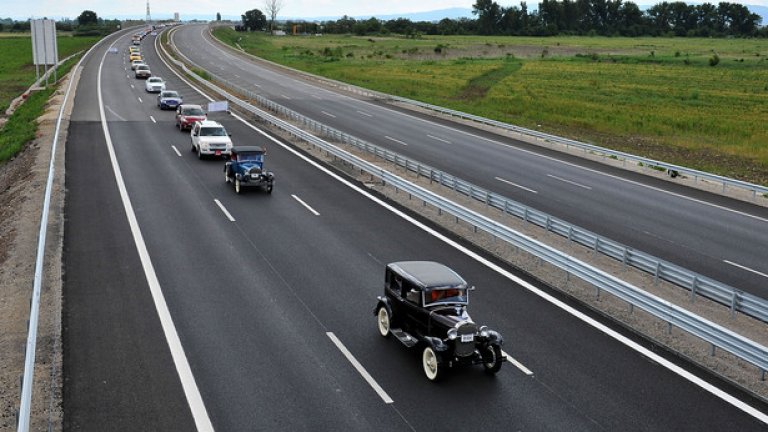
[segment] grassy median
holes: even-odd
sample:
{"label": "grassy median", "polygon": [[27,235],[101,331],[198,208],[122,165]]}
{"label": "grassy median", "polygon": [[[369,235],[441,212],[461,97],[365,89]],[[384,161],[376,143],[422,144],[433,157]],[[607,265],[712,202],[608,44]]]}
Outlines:
{"label": "grassy median", "polygon": [[455,109],[628,152],[768,185],[768,128],[764,127],[768,112],[768,40],[751,39],[559,37],[545,38],[522,37],[426,36],[416,40],[399,36],[369,37],[327,35],[274,37],[259,33],[238,33],[226,27],[214,31],[218,38],[258,56],[308,72],[373,89]]}

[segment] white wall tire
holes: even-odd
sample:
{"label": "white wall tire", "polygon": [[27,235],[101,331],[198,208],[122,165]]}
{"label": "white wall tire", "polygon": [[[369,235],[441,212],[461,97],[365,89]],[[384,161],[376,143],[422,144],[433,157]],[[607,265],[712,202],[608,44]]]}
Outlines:
{"label": "white wall tire", "polygon": [[482,355],[483,357],[483,365],[487,373],[492,374],[496,374],[500,370],[503,360],[501,349],[498,345],[488,345],[483,351]]}
{"label": "white wall tire", "polygon": [[437,354],[432,347],[427,346],[424,350],[422,356],[422,363],[425,375],[431,381],[436,381],[440,379],[443,373],[443,367],[440,363],[439,358]]}
{"label": "white wall tire", "polygon": [[381,336],[386,338],[390,336],[390,331],[391,321],[389,313],[386,307],[380,305],[377,315],[377,327]]}
{"label": "white wall tire", "polygon": [[241,183],[240,179],[237,179],[236,177],[234,184],[235,191],[238,195],[239,194],[242,192]]}

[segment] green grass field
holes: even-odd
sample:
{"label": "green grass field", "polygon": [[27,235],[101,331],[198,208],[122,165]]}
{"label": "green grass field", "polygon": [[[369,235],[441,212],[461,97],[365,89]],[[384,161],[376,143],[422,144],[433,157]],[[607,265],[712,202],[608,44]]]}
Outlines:
{"label": "green grass field", "polygon": [[[252,54],[305,71],[354,84],[604,146],[768,185],[768,128],[764,125],[768,115],[768,40],[750,39],[558,37],[551,38],[454,36],[407,39],[403,37],[307,36],[272,37],[261,34],[237,33],[227,28],[218,28],[214,34],[226,43],[236,43]],[[720,62],[710,67],[716,54]]]}
{"label": "green grass field", "polygon": [[[0,112],[4,112],[8,107],[11,101],[22,93],[34,83],[36,75],[32,57],[32,47],[30,34],[7,34],[0,34]],[[73,37],[61,34],[58,38],[58,51],[60,60],[81,50],[86,50],[98,41],[99,37]]]}
{"label": "green grass field", "polygon": [[[4,113],[12,100],[28,89],[30,85],[34,83],[36,77],[35,68],[32,62],[31,36],[27,35],[11,35],[1,34],[0,39],[0,110]],[[36,120],[44,111],[49,98],[53,94],[54,86],[49,86],[49,88],[41,91],[33,92],[24,104],[22,104],[10,118],[0,132],[0,164],[20,152],[26,144],[34,139],[37,128]],[[86,50],[100,39],[96,37],[79,37],[59,36],[58,41],[59,59],[63,59],[76,52]],[[59,73],[59,78],[66,74],[77,61],[77,57],[64,64]]]}

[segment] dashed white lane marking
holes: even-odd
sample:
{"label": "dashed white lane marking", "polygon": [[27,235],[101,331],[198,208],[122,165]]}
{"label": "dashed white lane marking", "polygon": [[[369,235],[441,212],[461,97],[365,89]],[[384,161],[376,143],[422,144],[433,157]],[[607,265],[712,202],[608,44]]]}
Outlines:
{"label": "dashed white lane marking", "polygon": [[182,157],[182,155],[176,147],[177,146],[172,145],[171,147],[174,151],[179,157]]}
{"label": "dashed white lane marking", "polygon": [[373,117],[373,115],[369,113],[363,111],[357,110],[356,112],[364,116],[369,117]]}
{"label": "dashed white lane marking", "polygon": [[348,350],[336,336],[331,332],[326,332],[327,335],[336,346],[359,373],[382,399],[387,404],[393,403],[393,401],[390,397]]}
{"label": "dashed white lane marking", "polygon": [[559,181],[563,182],[582,188],[589,190],[592,190],[592,187],[587,186],[573,181],[569,180],[556,176],[555,175],[547,174],[548,177],[555,179]]}
{"label": "dashed white lane marking", "polygon": [[318,212],[311,207],[298,197],[297,196],[292,194],[291,196],[298,202],[303,206],[306,208],[316,216],[319,216],[319,212]]}
{"label": "dashed white lane marking", "polygon": [[137,98],[140,103],[143,103],[143,101],[141,97],[139,97]]}
{"label": "dashed white lane marking", "polygon": [[150,118],[153,123],[157,123],[154,117],[150,115]]}
{"label": "dashed white lane marking", "polygon": [[522,186],[518,184],[505,179],[499,177],[495,177],[496,180],[510,185],[521,189],[535,194],[539,193],[535,190]]}
{"label": "dashed white lane marking", "polygon": [[232,222],[235,222],[235,219],[233,217],[224,206],[218,199],[214,199],[215,202],[228,219]]}
{"label": "dashed white lane marking", "polygon": [[427,134],[427,137],[444,143],[451,144],[451,142],[447,140],[431,135]]}
{"label": "dashed white lane marking", "polygon": [[728,264],[736,267],[763,277],[768,278],[768,274],[761,272],[745,266],[739,264],[728,260],[724,260],[724,262]]}
{"label": "dashed white lane marking", "polygon": [[260,86],[262,85],[256,84],[254,83],[253,85],[258,88],[262,87]]}
{"label": "dashed white lane marking", "polygon": [[513,365],[525,374],[529,376],[533,376],[534,374],[531,370],[526,367],[521,363],[512,357],[507,353],[503,351],[502,350],[502,355]]}
{"label": "dashed white lane marking", "polygon": [[332,118],[336,118],[336,116],[332,114],[325,111],[321,111],[321,113]]}
{"label": "dashed white lane marking", "polygon": [[315,94],[311,94],[310,96],[316,99],[321,100],[323,99],[319,96]]}
{"label": "dashed white lane marking", "polygon": [[404,142],[397,139],[393,138],[389,136],[384,136],[385,139],[395,142],[402,145],[407,146],[408,144]]}
{"label": "dashed white lane marking", "polygon": [[288,95],[281,94],[280,96],[284,98],[284,99],[291,100],[291,97],[287,96]]}
{"label": "dashed white lane marking", "polygon": [[130,86],[132,89],[136,89],[135,88],[134,84],[130,84]]}

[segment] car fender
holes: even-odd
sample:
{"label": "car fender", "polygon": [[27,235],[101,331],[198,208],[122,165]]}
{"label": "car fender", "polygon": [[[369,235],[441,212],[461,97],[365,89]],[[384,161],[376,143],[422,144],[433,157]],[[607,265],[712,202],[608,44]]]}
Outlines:
{"label": "car fender", "polygon": [[392,315],[392,309],[389,300],[385,297],[381,296],[377,296],[378,301],[375,308],[374,309],[372,314],[377,315],[380,307],[385,307],[391,319]]}
{"label": "car fender", "polygon": [[437,337],[427,336],[423,338],[423,342],[427,345],[431,347],[435,352],[444,352],[448,350],[448,345],[441,339]]}
{"label": "car fender", "polygon": [[488,342],[486,343],[493,345],[497,345],[502,346],[503,344],[503,338],[501,334],[496,331],[492,330],[488,330]]}

